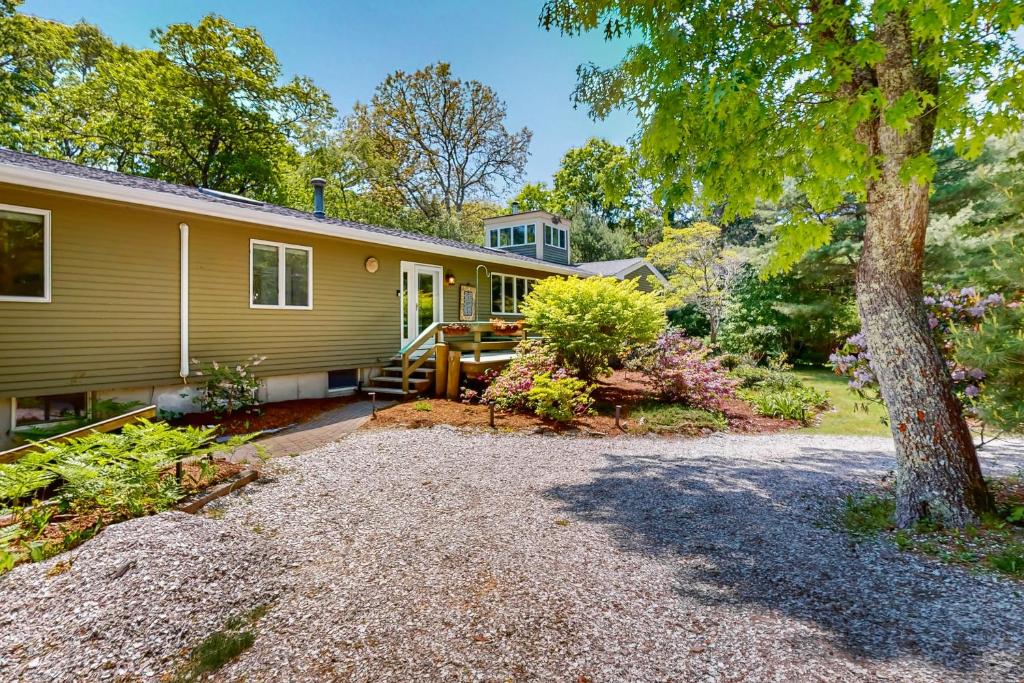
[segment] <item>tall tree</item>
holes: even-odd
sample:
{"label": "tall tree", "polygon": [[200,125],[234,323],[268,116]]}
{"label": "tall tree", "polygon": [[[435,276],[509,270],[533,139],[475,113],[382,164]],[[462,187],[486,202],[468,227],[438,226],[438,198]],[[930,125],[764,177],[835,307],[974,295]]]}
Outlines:
{"label": "tall tree", "polygon": [[[1024,54],[1013,35],[1024,19],[1020,4],[1012,0],[939,0],[934,2],[811,0],[714,0],[702,3],[628,0],[547,0],[541,15],[542,25],[571,33],[602,27],[609,38],[629,31],[639,40],[617,68],[582,67],[577,97],[600,116],[617,106],[631,106],[641,119],[640,151],[657,176],[662,195],[669,205],[690,201],[699,187],[704,203],[728,202],[724,220],[752,211],[756,199],[778,199],[790,177],[815,211],[826,212],[851,194],[866,202],[866,233],[857,276],[858,305],[891,421],[897,454],[897,523],[905,527],[926,516],[956,527],[975,521],[991,504],[966,422],[962,418],[946,367],[930,335],[922,302],[922,270],[933,162],[928,153],[938,137],[955,140],[959,153],[978,154],[987,136],[1020,128],[1024,101]],[[796,253],[828,242],[829,224],[798,218],[781,240],[800,246]]]}
{"label": "tall tree", "polygon": [[652,246],[647,255],[654,264],[668,273],[669,286],[666,303],[669,308],[678,308],[688,304],[693,306],[707,318],[709,325],[709,336],[712,344],[716,343],[718,332],[731,291],[743,273],[744,259],[737,249],[723,247],[720,227],[706,222],[697,222],[692,225],[680,228],[665,228],[663,240]]}
{"label": "tall tree", "polygon": [[335,114],[328,95],[306,78],[296,77],[281,84],[281,65],[256,28],[236,26],[220,16],[208,15],[195,25],[175,24],[152,32],[160,57],[154,96],[154,127],[158,144],[149,151],[152,175],[190,184],[275,198],[279,165],[292,150],[290,144],[311,127],[325,125]]}
{"label": "tall tree", "polygon": [[516,132],[505,127],[506,107],[493,89],[477,81],[464,81],[452,75],[450,65],[439,62],[412,73],[398,71],[389,75],[377,88],[369,104],[357,104],[347,123],[347,131],[364,164],[366,174],[374,185],[400,193],[407,205],[416,208],[428,218],[453,217],[462,210],[467,201],[494,198],[523,176],[532,133],[525,127]]}
{"label": "tall tree", "polygon": [[642,253],[660,239],[663,222],[660,209],[653,200],[651,183],[639,173],[640,161],[626,148],[599,137],[591,137],[584,146],[571,148],[564,154],[550,189],[543,183],[525,184],[513,201],[517,201],[522,209],[540,208],[572,218],[577,210],[586,210],[590,216],[598,216],[613,231],[622,232],[632,243],[631,252]]}

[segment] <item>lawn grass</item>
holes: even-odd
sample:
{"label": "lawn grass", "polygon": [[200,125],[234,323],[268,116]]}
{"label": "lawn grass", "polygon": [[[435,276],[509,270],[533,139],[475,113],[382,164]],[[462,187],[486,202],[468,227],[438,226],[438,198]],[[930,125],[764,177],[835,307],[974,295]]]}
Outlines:
{"label": "lawn grass", "polygon": [[889,436],[892,432],[880,420],[885,413],[881,406],[874,404],[868,404],[868,412],[854,407],[865,402],[847,388],[847,379],[836,375],[830,369],[822,368],[800,367],[793,371],[807,385],[828,393],[833,408],[822,413],[818,424],[802,431],[810,433],[841,435]]}
{"label": "lawn grass", "polygon": [[632,408],[630,415],[631,425],[630,432],[639,434],[655,432],[699,433],[703,430],[720,431],[727,427],[727,422],[722,415],[704,410],[691,408],[678,404],[649,401]]}

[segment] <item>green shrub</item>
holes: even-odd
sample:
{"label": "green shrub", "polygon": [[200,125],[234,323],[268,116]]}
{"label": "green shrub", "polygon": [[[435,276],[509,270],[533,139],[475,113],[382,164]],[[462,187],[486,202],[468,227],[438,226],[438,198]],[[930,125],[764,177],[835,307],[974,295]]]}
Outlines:
{"label": "green shrub", "polygon": [[567,376],[552,380],[551,373],[542,373],[533,378],[533,384],[528,393],[528,399],[535,413],[540,416],[564,423],[571,422],[575,417],[589,413],[592,405],[591,391],[594,388],[582,380]]}
{"label": "green shrub", "polygon": [[1014,576],[1020,576],[1024,577],[1024,545],[1018,544],[1014,544],[1004,548],[999,552],[989,555],[986,559],[989,566],[1001,572]]}
{"label": "green shrub", "polygon": [[751,404],[757,413],[764,416],[808,422],[815,412],[828,406],[828,395],[813,388],[807,387],[791,387],[783,389],[767,388],[742,390],[738,393],[741,398]]}
{"label": "green shrub", "polygon": [[253,355],[244,363],[233,365],[219,363],[215,360],[206,365],[194,358],[191,363],[196,366],[195,375],[203,378],[200,392],[193,400],[203,411],[212,411],[215,415],[228,414],[258,405],[258,392],[262,381],[255,375],[254,368],[265,360],[264,356]]}
{"label": "green shrub", "polygon": [[651,343],[665,326],[666,320],[663,303],[657,294],[638,291],[636,281],[596,277],[584,279],[573,278],[547,278],[537,283],[525,300],[525,324],[531,332],[542,335],[561,361],[585,381],[608,372],[610,361],[636,346]]}
{"label": "green shrub", "polygon": [[741,388],[760,388],[776,390],[781,390],[803,386],[800,378],[793,374],[778,370],[774,370],[769,368],[749,365],[739,365],[732,370],[731,375],[739,380]]}

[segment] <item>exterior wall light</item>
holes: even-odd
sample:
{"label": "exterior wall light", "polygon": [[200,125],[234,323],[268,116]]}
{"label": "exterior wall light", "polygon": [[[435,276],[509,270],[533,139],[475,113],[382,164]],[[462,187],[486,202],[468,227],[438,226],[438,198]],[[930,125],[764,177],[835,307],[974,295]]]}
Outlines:
{"label": "exterior wall light", "polygon": [[456,277],[452,272],[448,272],[445,276],[445,281],[448,286],[453,286],[456,282]]}

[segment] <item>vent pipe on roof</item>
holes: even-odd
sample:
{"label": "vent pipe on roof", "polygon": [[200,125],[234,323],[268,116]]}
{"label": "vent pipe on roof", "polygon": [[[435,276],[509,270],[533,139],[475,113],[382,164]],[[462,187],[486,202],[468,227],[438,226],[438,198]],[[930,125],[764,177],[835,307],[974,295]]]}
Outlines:
{"label": "vent pipe on roof", "polygon": [[514,200],[511,204],[511,213],[514,214],[518,214],[519,212],[519,202]]}
{"label": "vent pipe on roof", "polygon": [[325,218],[324,193],[324,188],[326,184],[326,180],[322,178],[314,178],[310,181],[313,188],[313,204],[314,206],[313,215],[318,218]]}

